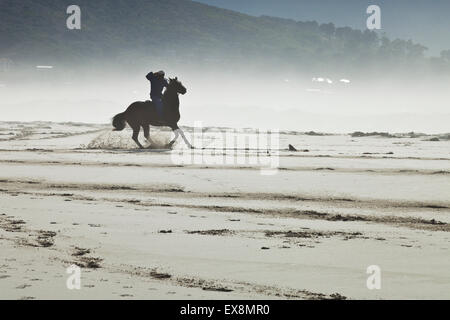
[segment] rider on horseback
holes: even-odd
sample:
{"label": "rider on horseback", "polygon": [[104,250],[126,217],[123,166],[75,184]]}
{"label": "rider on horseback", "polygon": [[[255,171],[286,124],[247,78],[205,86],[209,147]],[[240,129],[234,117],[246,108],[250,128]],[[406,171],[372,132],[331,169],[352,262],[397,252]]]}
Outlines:
{"label": "rider on horseback", "polygon": [[155,73],[151,72],[147,74],[146,78],[150,81],[151,85],[151,89],[150,96],[156,108],[159,120],[162,121],[163,119],[163,111],[162,92],[164,88],[168,86],[168,81],[164,78],[165,74],[162,70]]}

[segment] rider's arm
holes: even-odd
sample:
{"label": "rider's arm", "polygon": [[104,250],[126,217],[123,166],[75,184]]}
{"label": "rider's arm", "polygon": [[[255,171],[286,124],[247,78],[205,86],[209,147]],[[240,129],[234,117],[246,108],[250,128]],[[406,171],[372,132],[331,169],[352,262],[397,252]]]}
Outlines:
{"label": "rider's arm", "polygon": [[167,79],[163,78],[163,82],[165,88],[166,87],[168,86],[168,82]]}
{"label": "rider's arm", "polygon": [[155,77],[153,72],[149,72],[146,76],[146,77],[149,81],[153,81]]}

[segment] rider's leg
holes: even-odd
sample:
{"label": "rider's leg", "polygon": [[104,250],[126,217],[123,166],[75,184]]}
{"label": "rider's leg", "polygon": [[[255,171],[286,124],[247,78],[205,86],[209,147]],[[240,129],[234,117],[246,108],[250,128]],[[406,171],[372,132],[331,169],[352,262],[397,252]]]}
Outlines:
{"label": "rider's leg", "polygon": [[159,97],[155,97],[153,100],[153,102],[155,106],[157,112],[158,118],[159,121],[163,121],[163,103],[161,98]]}

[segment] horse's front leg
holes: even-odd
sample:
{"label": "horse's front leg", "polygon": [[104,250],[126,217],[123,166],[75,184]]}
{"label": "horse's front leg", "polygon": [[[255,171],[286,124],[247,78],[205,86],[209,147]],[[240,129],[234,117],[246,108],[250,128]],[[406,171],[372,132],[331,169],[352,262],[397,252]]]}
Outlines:
{"label": "horse's front leg", "polygon": [[175,136],[169,143],[169,147],[172,147],[174,143],[175,143],[179,136],[179,134],[178,129],[173,129],[173,131],[175,135]]}
{"label": "horse's front leg", "polygon": [[192,146],[185,136],[183,131],[179,128],[178,127],[178,131],[181,135],[185,143],[190,149],[194,149],[194,146]]}

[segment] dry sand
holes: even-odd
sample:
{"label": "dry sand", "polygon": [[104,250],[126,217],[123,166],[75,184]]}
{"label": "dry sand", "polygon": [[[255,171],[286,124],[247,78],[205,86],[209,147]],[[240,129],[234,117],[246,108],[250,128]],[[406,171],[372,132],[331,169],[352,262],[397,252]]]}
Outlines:
{"label": "dry sand", "polygon": [[[317,136],[288,133],[281,134],[280,171],[270,176],[261,175],[259,168],[251,165],[190,164],[180,165],[174,163],[171,153],[183,148],[181,140],[174,151],[135,150],[129,131],[114,132],[107,126],[78,124],[31,123],[0,123],[0,299],[281,299],[418,299],[450,299],[450,144],[449,140],[429,141],[430,137],[352,137],[348,135]],[[81,290],[68,290],[66,268],[73,263],[82,267]],[[368,290],[366,268],[377,264],[381,269],[381,290]],[[220,147],[222,142],[213,128],[205,135],[210,147]],[[158,141],[167,142],[171,133],[152,130]],[[288,143],[303,151],[291,152],[287,150]]]}

